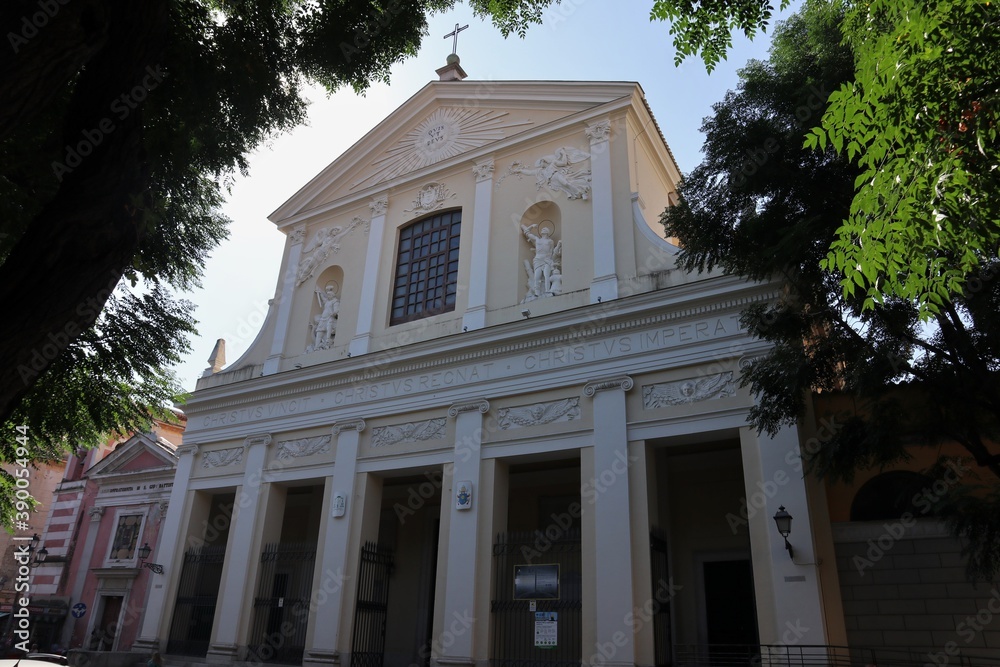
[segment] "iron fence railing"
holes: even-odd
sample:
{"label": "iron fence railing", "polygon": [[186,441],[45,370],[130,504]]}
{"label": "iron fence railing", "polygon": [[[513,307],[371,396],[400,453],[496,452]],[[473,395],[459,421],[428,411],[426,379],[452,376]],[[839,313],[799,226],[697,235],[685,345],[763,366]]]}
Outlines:
{"label": "iron fence railing", "polygon": [[[676,667],[922,667],[928,664],[942,664],[933,658],[936,652],[925,649],[910,648],[854,647],[823,645],[676,645]],[[1000,657],[980,656],[962,653],[957,655],[947,655],[947,667],[1000,667]]]}

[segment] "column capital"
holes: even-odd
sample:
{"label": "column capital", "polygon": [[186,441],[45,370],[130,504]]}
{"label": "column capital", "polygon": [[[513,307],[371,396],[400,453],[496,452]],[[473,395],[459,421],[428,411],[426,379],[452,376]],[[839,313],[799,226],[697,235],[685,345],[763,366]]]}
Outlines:
{"label": "column capital", "polygon": [[255,434],[247,436],[244,441],[244,450],[248,450],[255,445],[262,445],[266,447],[271,443],[272,439],[270,433],[263,433],[259,434]]}
{"label": "column capital", "polygon": [[306,230],[305,225],[299,225],[292,230],[289,235],[290,245],[297,245],[303,243],[305,238],[305,234]]}
{"label": "column capital", "polygon": [[608,141],[611,128],[610,119],[604,119],[587,125],[585,131],[590,141],[591,145]]}
{"label": "column capital", "polygon": [[490,408],[489,402],[485,399],[476,399],[468,401],[454,404],[448,409],[448,415],[453,418],[457,417],[460,413],[477,411],[483,414],[487,413]]}
{"label": "column capital", "polygon": [[196,455],[199,451],[200,445],[195,443],[186,443],[176,448],[176,452],[179,457],[187,454]]}
{"label": "column capital", "polygon": [[495,167],[494,157],[489,157],[474,163],[472,170],[477,182],[481,182],[492,179]]}
{"label": "column capital", "polygon": [[593,397],[598,391],[613,390],[619,389],[626,392],[633,388],[634,382],[630,376],[621,376],[619,377],[609,378],[588,382],[583,389],[583,393],[589,397]]}
{"label": "column capital", "polygon": [[366,427],[365,421],[361,418],[355,418],[338,421],[334,423],[332,429],[333,435],[338,436],[344,431],[355,431],[359,433],[363,431]]}
{"label": "column capital", "polygon": [[369,205],[372,215],[376,217],[386,215],[388,204],[388,194],[382,194],[371,199]]}
{"label": "column capital", "polygon": [[105,512],[105,507],[101,506],[94,506],[89,509],[88,513],[92,522],[99,523],[101,519]]}

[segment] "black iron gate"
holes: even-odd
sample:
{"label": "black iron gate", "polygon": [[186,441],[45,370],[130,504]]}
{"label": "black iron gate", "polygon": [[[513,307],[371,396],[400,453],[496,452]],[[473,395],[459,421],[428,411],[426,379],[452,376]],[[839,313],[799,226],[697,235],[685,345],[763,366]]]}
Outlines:
{"label": "black iron gate", "polygon": [[266,545],[262,553],[258,592],[254,602],[253,618],[248,639],[248,661],[290,664],[301,664],[303,657],[316,552],[314,544],[284,544],[274,543]]}
{"label": "black iron gate", "polygon": [[673,591],[670,581],[668,565],[668,546],[664,535],[655,527],[650,533],[650,551],[653,609],[654,655],[656,667],[662,667],[672,664],[671,610]]}
{"label": "black iron gate", "polygon": [[389,581],[393,568],[393,550],[368,541],[361,550],[357,593],[352,640],[351,667],[383,667]]}
{"label": "black iron gate", "polygon": [[185,555],[166,652],[174,655],[205,656],[209,646],[225,557],[225,546],[205,546],[189,550]]}
{"label": "black iron gate", "polygon": [[[579,529],[564,531],[553,541],[540,531],[513,532],[499,535],[493,547],[494,589],[491,609],[493,628],[493,642],[491,656],[491,667],[580,667],[582,655],[582,597],[581,538]],[[514,567],[525,565],[558,565],[558,599],[535,599],[535,612],[531,611],[531,601],[527,599],[515,599]],[[536,648],[535,643],[536,612],[556,612],[557,646],[550,648]]]}

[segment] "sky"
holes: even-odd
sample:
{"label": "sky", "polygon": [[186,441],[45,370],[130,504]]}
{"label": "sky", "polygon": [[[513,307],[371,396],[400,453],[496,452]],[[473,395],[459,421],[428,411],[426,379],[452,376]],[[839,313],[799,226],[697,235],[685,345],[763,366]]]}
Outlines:
{"label": "sky", "polygon": [[[690,58],[676,68],[668,23],[649,21],[652,0],[564,0],[548,9],[541,25],[532,26],[523,40],[515,35],[504,40],[498,29],[476,17],[465,3],[429,19],[429,32],[416,56],[394,66],[390,84],[375,84],[361,97],[348,88],[329,96],[323,90],[311,89],[308,124],[274,138],[251,156],[249,175],[236,178],[222,211],[231,219],[230,236],[207,261],[201,289],[182,295],[196,304],[199,335],[191,340],[192,352],[174,369],[183,387],[190,391],[206,367],[217,338],[225,338],[227,362],[233,364],[253,342],[267,313],[267,300],[274,297],[285,238],[266,217],[365,134],[430,81],[452,50],[453,38],[443,37],[458,25],[470,27],[459,34],[457,51],[468,77],[463,83],[488,96],[488,82],[507,80],[638,81],[683,174],[698,165],[703,138],[699,128],[713,105],[738,84],[737,71],[751,58],[766,59],[771,30],[752,41],[736,35],[729,58],[708,75],[701,60]],[[794,12],[797,2],[780,16]]]}

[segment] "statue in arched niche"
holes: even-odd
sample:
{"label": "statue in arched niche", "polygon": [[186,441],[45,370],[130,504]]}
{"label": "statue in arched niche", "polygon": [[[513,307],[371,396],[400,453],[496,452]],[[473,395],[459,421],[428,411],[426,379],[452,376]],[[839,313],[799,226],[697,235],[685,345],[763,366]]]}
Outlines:
{"label": "statue in arched niche", "polygon": [[318,350],[327,349],[332,346],[336,331],[337,319],[339,314],[340,302],[336,294],[337,286],[335,282],[330,281],[321,292],[318,288],[315,293],[321,309],[311,325],[313,329],[313,344],[307,347],[306,353]]}
{"label": "statue in arched niche", "polygon": [[561,262],[562,252],[562,240],[556,241],[552,238],[554,231],[554,225],[549,219],[530,226],[521,225],[521,229],[525,237],[534,249],[534,257],[532,261],[525,260],[525,268],[528,278],[528,291],[522,303],[539,298],[561,294],[562,288]]}

